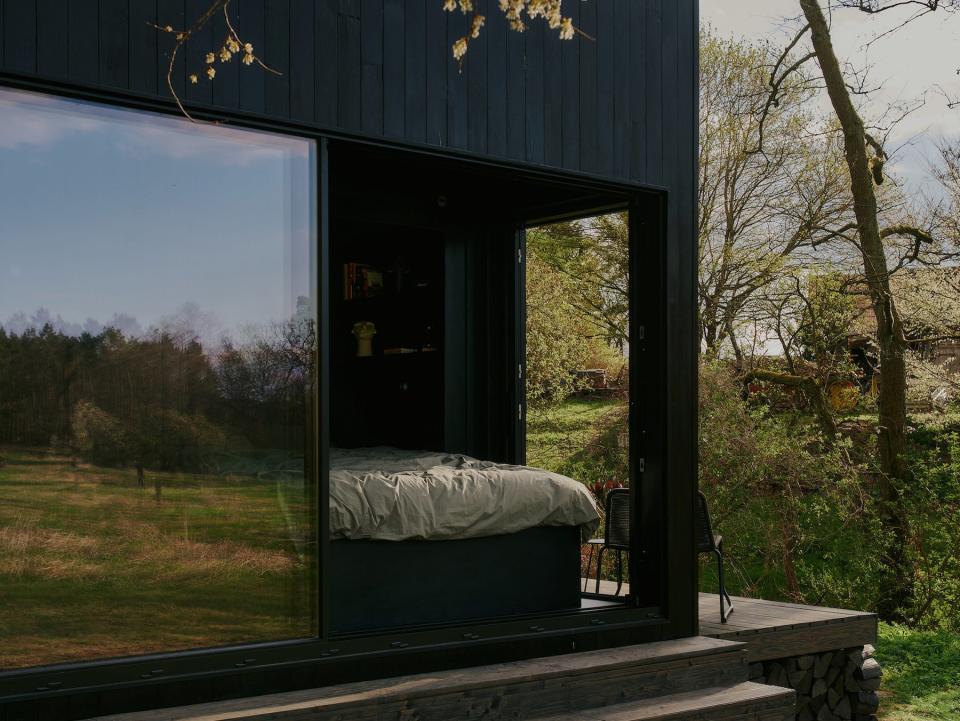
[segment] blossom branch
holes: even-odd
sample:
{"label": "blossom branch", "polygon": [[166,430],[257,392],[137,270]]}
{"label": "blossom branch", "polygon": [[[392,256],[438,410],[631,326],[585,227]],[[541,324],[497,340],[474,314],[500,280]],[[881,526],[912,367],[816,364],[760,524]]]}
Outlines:
{"label": "blossom branch", "polygon": [[[208,81],[213,81],[216,76],[215,64],[218,58],[221,63],[231,62],[234,55],[242,55],[241,62],[247,66],[257,63],[262,69],[277,75],[281,73],[265,64],[254,52],[253,44],[242,40],[234,25],[230,16],[230,5],[233,0],[213,0],[210,4],[191,25],[179,31],[170,25],[161,26],[153,23],[147,23],[159,32],[174,35],[175,42],[170,54],[166,77],[167,86],[178,107],[183,115],[193,122],[197,122],[186,109],[173,83],[173,77],[177,56],[183,46],[205,27],[218,12],[223,13],[228,31],[226,38],[217,52],[210,51],[205,54],[206,74]],[[198,84],[200,79],[198,73],[191,73],[188,77],[191,84]]]}
{"label": "blossom branch", "polygon": [[[577,33],[593,41],[593,38],[575,27],[570,17],[564,17],[561,12],[562,0],[499,0],[499,10],[504,13],[511,29],[517,32],[523,32],[528,28],[527,21],[541,19],[547,23],[550,29],[558,30],[560,39],[571,40]],[[448,12],[460,11],[464,15],[473,14],[469,33],[456,40],[452,46],[453,57],[460,63],[467,52],[471,41],[478,38],[486,20],[485,16],[476,12],[474,0],[443,0],[443,9]]]}

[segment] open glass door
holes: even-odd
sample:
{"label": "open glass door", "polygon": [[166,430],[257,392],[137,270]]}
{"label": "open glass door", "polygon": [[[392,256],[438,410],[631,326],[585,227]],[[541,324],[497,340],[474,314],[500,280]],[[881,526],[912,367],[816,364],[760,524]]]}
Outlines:
{"label": "open glass door", "polygon": [[523,289],[525,380],[524,462],[573,479],[587,486],[601,512],[601,521],[581,549],[581,586],[584,608],[624,602],[629,594],[629,553],[631,549],[630,376],[630,247],[629,212],[624,210],[536,226],[526,229]]}

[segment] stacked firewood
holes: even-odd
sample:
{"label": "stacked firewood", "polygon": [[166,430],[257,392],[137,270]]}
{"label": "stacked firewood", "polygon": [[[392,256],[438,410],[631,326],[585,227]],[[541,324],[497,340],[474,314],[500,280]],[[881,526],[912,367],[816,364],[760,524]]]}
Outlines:
{"label": "stacked firewood", "polygon": [[866,646],[750,664],[750,681],[795,689],[797,696],[797,721],[875,721],[879,702],[878,692],[881,682],[882,669],[874,656],[874,646]]}

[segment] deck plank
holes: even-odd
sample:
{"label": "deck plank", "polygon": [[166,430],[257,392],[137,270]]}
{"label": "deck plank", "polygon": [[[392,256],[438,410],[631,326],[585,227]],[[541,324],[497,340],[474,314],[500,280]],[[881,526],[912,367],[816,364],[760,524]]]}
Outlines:
{"label": "deck plank", "polygon": [[[816,653],[842,648],[850,648],[876,642],[877,616],[868,612],[733,596],[734,611],[725,625],[720,622],[719,598],[714,594],[700,593],[699,598],[699,633],[704,636],[745,642],[750,662]],[[613,582],[602,581],[600,587],[601,593],[612,594],[617,586]],[[630,588],[625,584],[620,593],[627,594]],[[589,585],[591,592],[594,587],[592,580]]]}

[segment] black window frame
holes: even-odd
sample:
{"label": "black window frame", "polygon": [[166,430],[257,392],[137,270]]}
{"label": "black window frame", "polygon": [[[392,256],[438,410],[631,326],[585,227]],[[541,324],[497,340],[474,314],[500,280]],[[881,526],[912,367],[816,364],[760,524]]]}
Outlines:
{"label": "black window frame", "polygon": [[[443,668],[658,640],[677,636],[671,628],[668,571],[695,574],[693,559],[677,558],[668,537],[665,466],[666,356],[662,340],[666,327],[667,188],[486,157],[463,151],[384,140],[238,113],[191,110],[198,119],[226,122],[241,128],[279,133],[316,142],[317,172],[317,304],[319,376],[315,385],[315,449],[319,503],[317,595],[320,604],[318,637],[58,664],[0,671],[0,711],[11,704],[38,704],[51,708],[71,708],[62,718],[80,718],[85,707],[99,714],[137,708],[151,708]],[[569,184],[619,196],[622,200],[601,207],[545,209],[539,216],[518,222],[517,247],[522,255],[524,222],[540,223],[625,209],[630,211],[631,258],[630,299],[630,379],[631,489],[639,552],[630,554],[630,578],[653,577],[657,583],[634,590],[628,603],[616,607],[421,628],[343,638],[323,636],[329,626],[324,560],[327,554],[328,502],[329,402],[329,281],[329,186],[328,145],[350,143],[446,159],[523,175],[532,180]],[[179,114],[175,106],[149,98],[3,76],[0,86],[167,116]]]}

